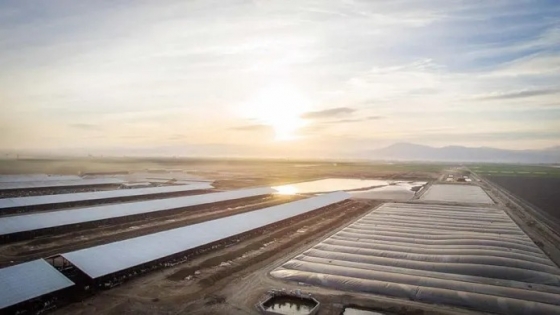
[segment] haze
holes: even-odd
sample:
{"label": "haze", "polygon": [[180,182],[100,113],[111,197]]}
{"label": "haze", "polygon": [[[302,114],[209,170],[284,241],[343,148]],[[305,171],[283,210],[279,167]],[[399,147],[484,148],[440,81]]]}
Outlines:
{"label": "haze", "polygon": [[436,146],[453,145],[488,146],[506,149],[539,149],[560,145],[560,6],[557,1],[399,1],[6,1],[0,3],[0,151],[84,154],[230,155],[241,156],[357,156],[362,150],[379,148],[400,141]]}

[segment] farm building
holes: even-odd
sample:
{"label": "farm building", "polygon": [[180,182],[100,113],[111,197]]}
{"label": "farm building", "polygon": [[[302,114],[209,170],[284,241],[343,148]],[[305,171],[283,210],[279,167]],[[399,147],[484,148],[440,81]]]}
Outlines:
{"label": "farm building", "polygon": [[59,303],[58,299],[62,296],[68,296],[68,290],[75,284],[59,272],[52,266],[44,260],[40,259],[1,269],[0,270],[0,312],[7,314],[25,310],[30,313],[38,313],[55,307]]}
{"label": "farm building", "polygon": [[125,181],[115,178],[107,178],[85,179],[58,180],[31,181],[9,182],[0,182],[0,191],[21,190],[44,189],[56,188],[85,187],[113,186],[122,184]]}
{"label": "farm building", "polygon": [[165,265],[183,261],[190,255],[202,252],[212,247],[223,245],[233,236],[240,237],[245,233],[297,216],[332,205],[350,198],[349,193],[337,192],[301,200],[196,224],[152,234],[62,254],[63,258],[81,271],[99,286],[111,286],[130,276]]}
{"label": "farm building", "polygon": [[58,175],[36,174],[29,174],[27,175],[0,175],[0,183],[9,183],[22,182],[45,181],[50,181],[71,180],[81,180],[81,177],[76,175]]}
{"label": "farm building", "polygon": [[105,222],[116,222],[153,215],[163,211],[177,211],[204,205],[271,194],[276,191],[271,188],[254,188],[189,196],[116,204],[106,205],[41,213],[26,214],[14,216],[0,217],[0,239],[9,239],[14,240],[32,237],[66,229],[72,229],[78,227],[95,226]]}
{"label": "farm building", "polygon": [[63,194],[47,195],[0,199],[0,215],[11,213],[24,212],[27,210],[34,210],[53,209],[65,207],[69,207],[82,206],[94,203],[116,201],[125,201],[140,197],[163,197],[175,194],[189,191],[209,189],[214,188],[210,184],[202,183],[192,185],[170,186],[132,189],[126,189],[103,191]]}

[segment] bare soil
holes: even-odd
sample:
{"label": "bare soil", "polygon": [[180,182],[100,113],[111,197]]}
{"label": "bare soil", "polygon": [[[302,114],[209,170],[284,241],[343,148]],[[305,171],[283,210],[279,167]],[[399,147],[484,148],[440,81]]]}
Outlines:
{"label": "bare soil", "polygon": [[497,203],[496,207],[504,210],[512,219],[554,263],[560,267],[560,237],[556,231],[549,226],[548,222],[544,222],[540,214],[541,209],[536,209],[531,205],[526,203],[518,197],[505,190],[500,186],[495,185],[494,183],[484,178],[480,178],[480,184],[494,201]]}
{"label": "bare soil", "polygon": [[32,213],[49,211],[94,206],[106,204],[128,202],[144,201],[177,197],[205,194],[205,193],[218,192],[217,190],[206,189],[204,190],[196,190],[172,193],[168,194],[146,195],[134,196],[122,198],[115,198],[99,200],[87,200],[62,204],[54,204],[21,208],[9,208],[0,210],[0,216],[17,215]]}
{"label": "bare soil", "polygon": [[[486,176],[486,178],[504,188],[515,195],[544,211],[554,219],[560,222],[560,195],[559,191],[560,187],[560,178],[544,177],[531,177],[525,176],[521,177],[509,176]],[[556,232],[560,235],[560,230]]]}

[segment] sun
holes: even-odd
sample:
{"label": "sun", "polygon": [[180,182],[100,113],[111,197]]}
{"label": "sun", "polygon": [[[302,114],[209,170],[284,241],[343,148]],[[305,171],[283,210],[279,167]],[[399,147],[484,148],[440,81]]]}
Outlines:
{"label": "sun", "polygon": [[297,131],[306,125],[306,121],[300,117],[309,109],[309,102],[298,90],[287,84],[273,84],[259,91],[248,103],[245,110],[246,114],[249,118],[257,120],[258,122],[271,127],[274,131],[276,141],[284,141],[293,140],[298,138]]}

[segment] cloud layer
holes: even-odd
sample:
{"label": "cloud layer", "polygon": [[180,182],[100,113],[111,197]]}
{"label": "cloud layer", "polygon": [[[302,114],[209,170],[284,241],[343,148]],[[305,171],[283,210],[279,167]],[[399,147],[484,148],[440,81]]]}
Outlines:
{"label": "cloud layer", "polygon": [[355,110],[351,108],[347,107],[340,107],[336,108],[328,109],[323,110],[307,112],[300,116],[303,118],[306,119],[322,119],[343,116],[353,113]]}
{"label": "cloud layer", "polygon": [[[555,1],[504,0],[490,1],[437,0],[433,1],[400,0],[396,1],[186,1],[140,2],[127,0],[112,2],[83,2],[58,0],[47,3],[29,3],[25,1],[4,1],[0,6],[0,151],[34,150],[56,152],[87,146],[88,150],[101,152],[116,147],[124,151],[163,145],[176,148],[191,145],[207,148],[244,148],[254,153],[275,148],[287,154],[295,151],[318,155],[343,155],[396,142],[411,141],[431,145],[452,144],[509,148],[538,148],[560,144],[560,21],[560,5]],[[268,106],[276,106],[271,112],[291,117],[283,111],[291,111],[304,122],[294,121],[299,137],[288,145],[274,142],[271,127],[259,121],[247,121],[252,111],[266,112]],[[291,86],[298,94],[297,98],[280,95],[246,110],[246,105],[272,86]],[[305,107],[290,103],[305,100]]]}

